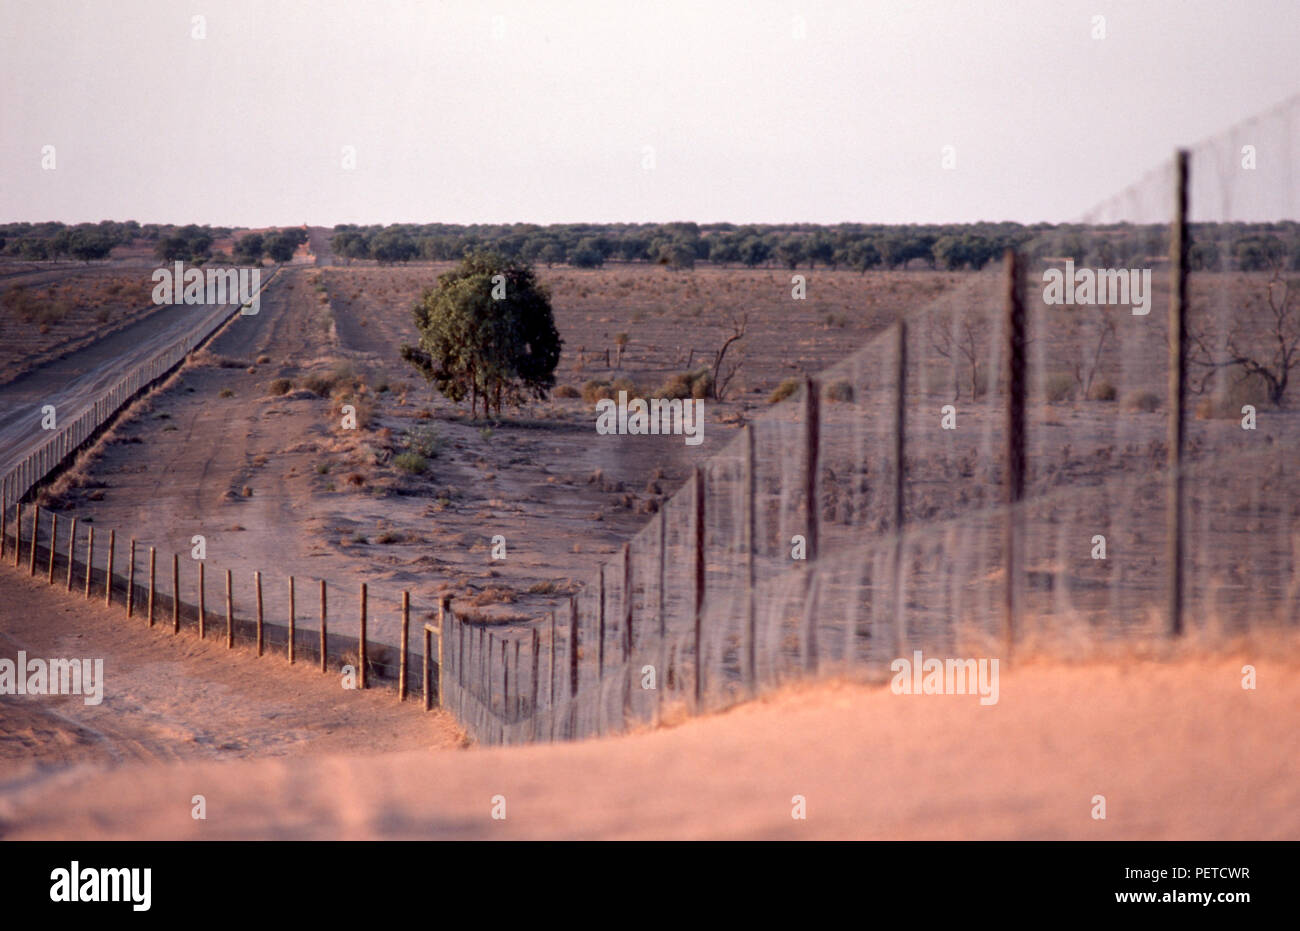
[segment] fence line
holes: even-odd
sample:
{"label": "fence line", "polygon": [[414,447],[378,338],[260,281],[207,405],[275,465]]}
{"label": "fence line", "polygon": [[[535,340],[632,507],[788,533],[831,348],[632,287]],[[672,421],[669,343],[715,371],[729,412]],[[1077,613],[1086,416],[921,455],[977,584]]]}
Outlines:
{"label": "fence line", "polygon": [[[1217,618],[1226,629],[1243,622],[1300,625],[1300,537],[1288,535],[1300,496],[1291,437],[1249,450],[1234,447],[1233,468],[1250,479],[1241,486],[1212,454],[1193,455],[1186,422],[1188,347],[1184,310],[1188,305],[1187,154],[1178,153],[1170,245],[1170,301],[1163,448],[1152,440],[1148,452],[1158,468],[1135,469],[1111,449],[1097,450],[1093,482],[1061,489],[1076,456],[1062,439],[1057,457],[1027,442],[1031,405],[1046,379],[1041,319],[1027,308],[1023,255],[1009,251],[1000,276],[976,276],[971,287],[890,330],[838,365],[804,381],[797,397],[747,424],[728,445],[694,469],[689,481],[562,608],[520,629],[499,628],[458,616],[442,595],[435,624],[421,624],[422,655],[409,655],[409,593],[402,592],[402,641],[396,670],[366,638],[371,593],[361,583],[359,638],[328,638],[327,581],[320,580],[319,662],[355,660],[361,689],[373,674],[406,698],[408,663],[420,662],[423,706],[446,708],[482,743],[583,738],[725,706],[789,680],[833,671],[879,676],[909,650],[988,649],[1008,657],[1035,638],[1081,631],[1088,642],[1143,636],[1184,637],[1190,617]],[[14,501],[14,566],[22,565],[23,497],[79,436],[75,423],[5,477],[0,502],[0,554],[4,554],[8,501]],[[232,573],[226,570],[227,646],[253,637],[293,660],[312,635],[299,644],[293,578],[286,626],[264,623],[260,571],[254,573],[256,621],[235,615]],[[959,400],[967,374],[977,448],[971,462],[933,425],[931,405],[951,390]],[[1238,564],[1194,576],[1184,571],[1189,558],[1207,560],[1213,533],[1232,541],[1267,540],[1244,571]],[[172,608],[174,632],[190,620],[203,637],[206,617],[201,581],[195,610],[185,603],[174,553],[171,597],[156,592],[152,547],[147,595],[151,627],[156,599]],[[1112,566],[1103,555],[1084,563],[1071,534],[1102,527],[1132,555]],[[110,531],[103,592],[113,604],[115,533]],[[1122,361],[1141,385],[1151,362],[1133,349]],[[30,573],[34,575],[40,541],[40,508],[31,514]],[[87,529],[85,598],[92,597],[94,526]],[[47,552],[53,585],[58,529],[52,521]],[[68,543],[68,585],[74,576],[75,522]],[[133,547],[125,603],[136,599]],[[1148,420],[1119,439],[1147,439]],[[1083,421],[1084,438],[1105,431]],[[954,489],[953,473],[970,480]]]}

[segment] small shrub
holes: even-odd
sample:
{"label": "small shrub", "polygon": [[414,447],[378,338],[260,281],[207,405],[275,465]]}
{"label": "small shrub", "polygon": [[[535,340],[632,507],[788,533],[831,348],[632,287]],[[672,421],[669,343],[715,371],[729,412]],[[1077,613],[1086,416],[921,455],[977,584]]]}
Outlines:
{"label": "small shrub", "polygon": [[852,384],[846,380],[839,380],[827,386],[824,393],[827,399],[831,401],[842,402],[852,402],[854,398],[854,392]]}
{"label": "small shrub", "polygon": [[282,396],[292,389],[293,385],[291,380],[286,378],[278,378],[269,383],[269,393],[275,396]]}
{"label": "small shrub", "polygon": [[769,397],[768,402],[772,404],[778,403],[794,395],[801,387],[800,380],[789,378],[782,381]]}
{"label": "small shrub", "polygon": [[425,459],[436,458],[445,446],[445,441],[434,426],[425,424],[418,424],[409,431],[404,438],[404,445],[405,449]]}
{"label": "small shrub", "polygon": [[329,463],[325,462],[321,462],[316,465],[315,470],[317,474],[325,475],[329,473],[331,467]]}
{"label": "small shrub", "polygon": [[416,475],[424,473],[428,466],[427,460],[417,452],[407,451],[397,455],[393,460],[396,467],[410,474]]}
{"label": "small shrub", "polygon": [[1161,398],[1151,391],[1138,391],[1129,394],[1124,401],[1124,408],[1130,411],[1153,412],[1159,409],[1161,405]]}
{"label": "small shrub", "polygon": [[1073,376],[1067,373],[1056,372],[1048,375],[1044,387],[1046,399],[1051,403],[1057,403],[1073,398],[1076,386],[1076,382]]}
{"label": "small shrub", "polygon": [[609,381],[597,379],[592,379],[583,384],[580,395],[585,403],[593,404],[600,400],[612,398]]}
{"label": "small shrub", "polygon": [[685,399],[691,397],[692,389],[692,375],[688,373],[680,373],[672,376],[658,388],[653,397],[671,399]]}
{"label": "small shrub", "polygon": [[581,391],[570,385],[560,385],[554,389],[554,396],[561,398],[574,398],[581,397]]}
{"label": "small shrub", "polygon": [[258,364],[267,364],[271,362],[271,358],[266,355],[261,355],[257,357],[256,362]]}
{"label": "small shrub", "polygon": [[1203,419],[1236,419],[1242,416],[1242,406],[1250,404],[1258,410],[1268,405],[1268,388],[1263,379],[1257,376],[1249,376],[1241,379],[1234,379],[1225,390],[1216,391],[1213,395],[1201,399],[1196,406],[1196,417]]}
{"label": "small shrub", "polygon": [[1115,401],[1118,396],[1117,388],[1109,382],[1105,381],[1100,381],[1093,384],[1088,393],[1088,400],[1094,401],[1111,402]]}
{"label": "small shrub", "polygon": [[328,397],[334,385],[333,380],[326,376],[318,375],[310,375],[303,382],[303,387],[308,390],[322,397]]}
{"label": "small shrub", "polygon": [[219,398],[229,398],[234,397],[234,391],[228,388],[223,388],[219,393]]}

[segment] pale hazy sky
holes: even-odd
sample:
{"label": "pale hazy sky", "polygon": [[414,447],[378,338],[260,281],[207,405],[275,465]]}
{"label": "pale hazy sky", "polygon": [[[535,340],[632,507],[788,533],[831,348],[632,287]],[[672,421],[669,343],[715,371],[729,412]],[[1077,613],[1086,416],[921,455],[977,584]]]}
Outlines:
{"label": "pale hazy sky", "polygon": [[[362,222],[568,222],[572,221],[911,222],[1071,219],[1140,177],[1171,154],[1300,90],[1300,2],[1296,0],[1000,0],[996,2],[691,0],[304,2],[0,0],[0,167],[0,220],[205,222],[226,225]],[[44,145],[55,145],[56,169],[40,167]],[[356,169],[341,167],[344,146],[355,146]],[[196,14],[206,16],[206,38],[191,37]],[[1096,14],[1105,16],[1105,39],[1091,37]],[[941,167],[945,145],[954,146],[956,168]]]}

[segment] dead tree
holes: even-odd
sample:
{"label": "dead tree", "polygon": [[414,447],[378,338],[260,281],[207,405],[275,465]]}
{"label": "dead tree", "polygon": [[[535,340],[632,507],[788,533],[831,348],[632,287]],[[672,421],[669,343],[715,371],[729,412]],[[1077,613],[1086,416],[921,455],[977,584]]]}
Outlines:
{"label": "dead tree", "polygon": [[[934,313],[930,319],[927,334],[933,350],[951,363],[955,370],[959,365],[968,370],[971,395],[972,401],[984,393],[980,383],[980,362],[979,349],[982,337],[977,334],[977,323],[973,323],[969,316],[963,318],[959,324],[953,324]],[[954,378],[954,401],[960,399],[960,382]]]}
{"label": "dead tree", "polygon": [[[1232,314],[1239,322],[1226,332],[1221,350],[1214,347],[1214,334],[1206,324],[1189,329],[1189,361],[1203,370],[1201,377],[1193,383],[1193,391],[1202,393],[1218,371],[1235,367],[1241,371],[1240,381],[1255,377],[1264,383],[1270,403],[1279,408],[1283,407],[1291,371],[1300,365],[1300,317],[1292,303],[1300,284],[1282,279],[1280,266],[1276,266],[1263,295],[1268,312],[1263,330],[1253,336],[1243,330],[1251,322],[1247,315]],[[1262,311],[1257,294],[1252,309]]]}
{"label": "dead tree", "polygon": [[743,364],[743,360],[735,360],[724,368],[724,361],[728,351],[733,344],[743,339],[746,331],[748,315],[746,314],[738,318],[734,314],[731,318],[732,333],[723,343],[716,353],[710,368],[711,395],[714,400],[723,400],[730,384]]}

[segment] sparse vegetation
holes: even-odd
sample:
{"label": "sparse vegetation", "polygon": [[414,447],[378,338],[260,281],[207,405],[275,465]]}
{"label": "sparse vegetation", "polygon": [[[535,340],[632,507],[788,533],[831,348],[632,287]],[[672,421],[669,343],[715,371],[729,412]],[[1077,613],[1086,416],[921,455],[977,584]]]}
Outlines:
{"label": "sparse vegetation", "polygon": [[782,381],[778,386],[769,396],[768,402],[772,404],[778,403],[792,396],[800,390],[801,386],[801,382],[797,379],[789,378]]}
{"label": "sparse vegetation", "polygon": [[408,451],[398,454],[393,461],[395,466],[403,471],[413,475],[423,474],[428,469],[428,463],[425,457],[414,451]]}

